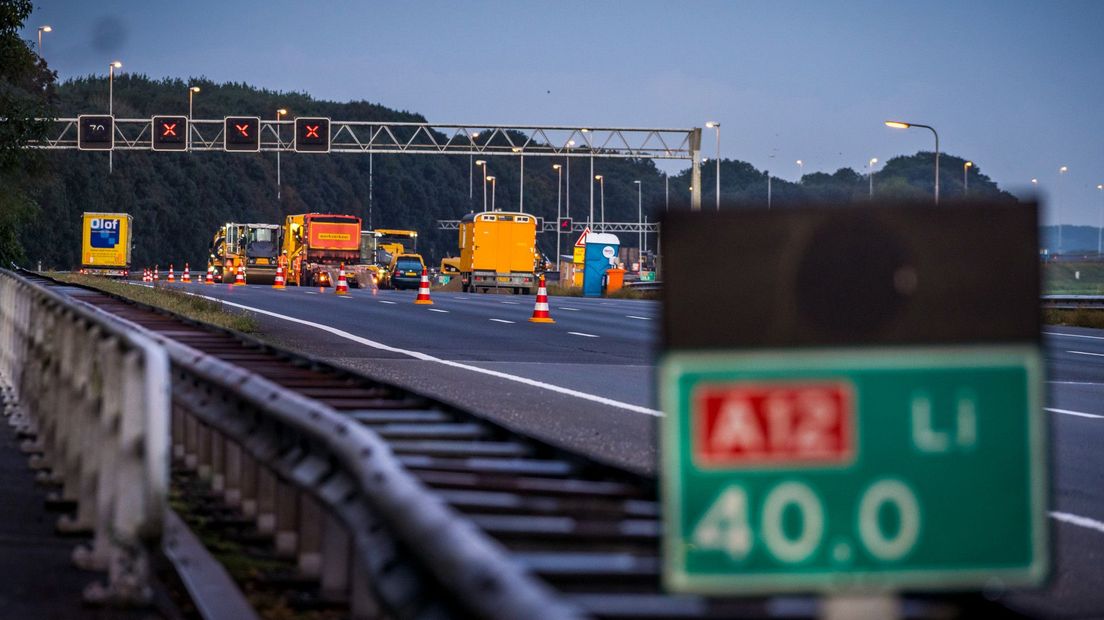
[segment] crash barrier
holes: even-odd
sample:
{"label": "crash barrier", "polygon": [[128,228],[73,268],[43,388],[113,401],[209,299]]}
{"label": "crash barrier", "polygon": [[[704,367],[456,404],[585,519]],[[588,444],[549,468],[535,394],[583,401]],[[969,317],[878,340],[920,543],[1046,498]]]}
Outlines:
{"label": "crash barrier", "polygon": [[75,512],[58,519],[57,528],[61,533],[91,533],[91,544],[77,547],[72,556],[77,567],[107,572],[106,582],[91,583],[83,593],[88,602],[134,604],[151,600],[150,559],[161,538],[169,479],[169,361],[163,349],[143,334],[134,333],[54,292],[35,285],[10,271],[0,271],[0,378],[4,383],[5,415],[25,441],[22,445],[41,482],[58,486],[54,499],[61,505],[75,504]]}
{"label": "crash barrier", "polygon": [[247,370],[120,320],[133,331],[147,334],[169,358],[172,401],[171,428],[173,462],[206,481],[216,496],[252,522],[259,532],[271,536],[280,555],[295,559],[301,577],[316,581],[323,596],[332,601],[348,603],[352,618],[399,617],[572,618],[581,614],[511,560],[504,549],[405,470],[381,437],[349,415],[282,387]]}
{"label": "crash barrier", "polygon": [[1098,310],[1104,310],[1104,296],[1096,295],[1043,295],[1041,299],[1041,304],[1043,308],[1056,309],[1075,309]]}

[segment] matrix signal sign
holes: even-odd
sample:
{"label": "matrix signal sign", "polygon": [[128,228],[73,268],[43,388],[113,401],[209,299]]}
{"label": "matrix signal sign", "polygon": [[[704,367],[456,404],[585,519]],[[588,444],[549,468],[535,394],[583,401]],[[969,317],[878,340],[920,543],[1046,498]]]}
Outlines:
{"label": "matrix signal sign", "polygon": [[224,122],[224,150],[239,152],[260,152],[260,119],[256,117],[225,117]]}
{"label": "matrix signal sign", "polygon": [[152,120],[152,129],[153,133],[152,150],[157,151],[184,151],[188,149],[188,119],[184,116],[155,116]]}
{"label": "matrix signal sign", "polygon": [[114,127],[114,117],[109,115],[80,115],[78,119],[78,150],[108,151],[113,149]]}
{"label": "matrix signal sign", "polygon": [[295,119],[295,131],[294,148],[295,152],[319,153],[328,153],[330,149],[330,118],[319,118],[303,117]]}

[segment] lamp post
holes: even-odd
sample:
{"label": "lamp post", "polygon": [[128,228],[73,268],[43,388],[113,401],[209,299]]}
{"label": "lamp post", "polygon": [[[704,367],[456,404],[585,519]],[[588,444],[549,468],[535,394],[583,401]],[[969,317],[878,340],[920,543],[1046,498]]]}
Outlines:
{"label": "lamp post", "polygon": [[198,86],[190,86],[188,90],[188,97],[189,105],[188,120],[191,121],[193,113],[193,96],[197,93],[201,92],[201,88]]}
{"label": "lamp post", "polygon": [[969,168],[973,167],[972,161],[966,161],[963,166],[964,174],[964,196],[968,195],[968,172]]}
{"label": "lamp post", "polygon": [[276,151],[277,155],[277,200],[281,201],[281,153],[282,147],[280,118],[288,113],[287,109],[281,108],[276,111],[275,119],[276,123],[275,127],[277,138],[277,147]]}
{"label": "lamp post", "polygon": [[38,55],[44,59],[43,52],[43,43],[42,36],[44,32],[47,33],[52,32],[52,27],[48,25],[44,25],[37,28],[38,46]]}
{"label": "lamp post", "polygon": [[634,184],[637,186],[638,192],[638,249],[641,254],[640,258],[641,265],[643,261],[643,233],[642,198],[642,184],[640,180],[633,180]]}
{"label": "lamp post", "polygon": [[486,186],[487,182],[487,175],[486,160],[476,160],[474,165],[482,167],[483,181],[483,211],[486,212],[487,210],[487,190]]}
{"label": "lamp post", "polygon": [[[1061,205],[1061,200],[1056,200],[1058,223],[1058,231],[1059,235],[1058,242],[1058,255],[1062,254],[1063,248],[1063,233]],[[1061,182],[1062,176],[1068,172],[1068,166],[1061,166],[1059,170],[1059,193],[1061,198],[1064,198],[1064,183]]]}
{"label": "lamp post", "polygon": [[803,167],[804,163],[803,160],[799,159],[795,162],[799,167],[799,178],[798,182],[800,183],[803,179]]}
{"label": "lamp post", "polygon": [[868,162],[868,169],[869,191],[869,197],[872,198],[873,196],[873,183],[872,181],[873,169],[875,165],[878,161],[877,158],[871,158]]}
{"label": "lamp post", "polygon": [[[523,153],[520,157],[520,169],[519,176],[520,180],[519,199],[519,212],[524,212],[524,156]],[[519,153],[523,150],[519,147],[514,147],[510,150],[515,153]]]}
{"label": "lamp post", "polygon": [[665,212],[669,212],[669,174],[665,172],[664,174],[665,186]]}
{"label": "lamp post", "polygon": [[496,211],[495,204],[495,198],[496,180],[496,176],[488,176],[487,180],[491,182],[492,187],[491,202],[491,211]]}
{"label": "lamp post", "polygon": [[934,194],[934,200],[937,205],[939,201],[939,137],[937,131],[932,127],[928,125],[898,121],[885,121],[885,125],[892,128],[905,129],[916,127],[928,129],[932,132],[935,138],[935,171]]}
{"label": "lamp post", "polygon": [[[1098,258],[1100,257],[1102,249],[1102,231],[1104,231],[1104,201],[1103,201],[1099,212],[1098,235]],[[1102,191],[1101,195],[1104,196],[1104,184],[1098,184],[1097,189]]]}
{"label": "lamp post", "polygon": [[711,121],[706,123],[706,128],[714,128],[716,131],[716,154],[715,161],[716,185],[715,189],[716,193],[716,210],[719,211],[720,201],[720,129],[721,125],[719,122]]}
{"label": "lamp post", "polygon": [[764,172],[767,177],[767,205],[769,210],[771,208],[772,200],[772,180],[770,175],[769,170],[765,170]]}
{"label": "lamp post", "polygon": [[[566,171],[565,178],[565,217],[570,217],[570,186],[571,188],[570,179],[570,164],[571,158],[569,156],[565,158],[565,167]],[[575,144],[575,140],[569,140],[567,143],[567,150],[569,154],[571,146]]]}
{"label": "lamp post", "polygon": [[562,171],[563,166],[560,164],[553,164],[552,168],[557,172],[557,242],[556,261],[557,269],[559,268],[561,248],[562,229],[560,225],[559,221],[562,216],[561,207]]}
{"label": "lamp post", "polygon": [[473,199],[473,193],[474,149],[475,145],[474,141],[478,138],[480,132],[472,132],[470,135],[472,143],[472,152],[469,153],[469,208],[471,207],[471,203]]}
{"label": "lamp post", "polygon": [[603,233],[605,229],[604,208],[604,175],[595,175],[595,180],[599,181],[600,187],[600,199],[601,209],[600,213],[601,217],[601,226]]}
{"label": "lamp post", "polygon": [[[113,81],[114,69],[121,68],[122,64],[121,61],[115,61],[109,62],[109,115],[113,116]],[[113,148],[109,153],[109,174],[113,172]]]}

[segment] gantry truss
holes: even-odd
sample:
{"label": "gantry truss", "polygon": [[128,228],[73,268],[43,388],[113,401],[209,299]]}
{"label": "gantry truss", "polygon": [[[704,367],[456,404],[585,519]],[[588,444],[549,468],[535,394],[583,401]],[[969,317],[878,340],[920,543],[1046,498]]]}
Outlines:
{"label": "gantry truss", "polygon": [[[660,233],[660,224],[656,222],[639,223],[635,222],[594,222],[589,224],[585,221],[572,221],[572,232],[582,232],[589,226],[592,232],[611,232]],[[438,220],[438,230],[458,230],[460,220]],[[539,232],[558,232],[558,222],[546,220],[541,223]],[[561,232],[569,232],[565,230]]]}

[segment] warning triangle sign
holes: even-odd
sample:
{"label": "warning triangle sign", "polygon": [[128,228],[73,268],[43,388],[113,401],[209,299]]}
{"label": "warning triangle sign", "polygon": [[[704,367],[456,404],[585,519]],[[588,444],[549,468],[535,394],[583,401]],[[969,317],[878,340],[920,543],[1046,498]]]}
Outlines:
{"label": "warning triangle sign", "polygon": [[591,230],[589,226],[585,227],[582,233],[575,243],[573,247],[585,247],[585,241],[588,235],[591,234]]}

